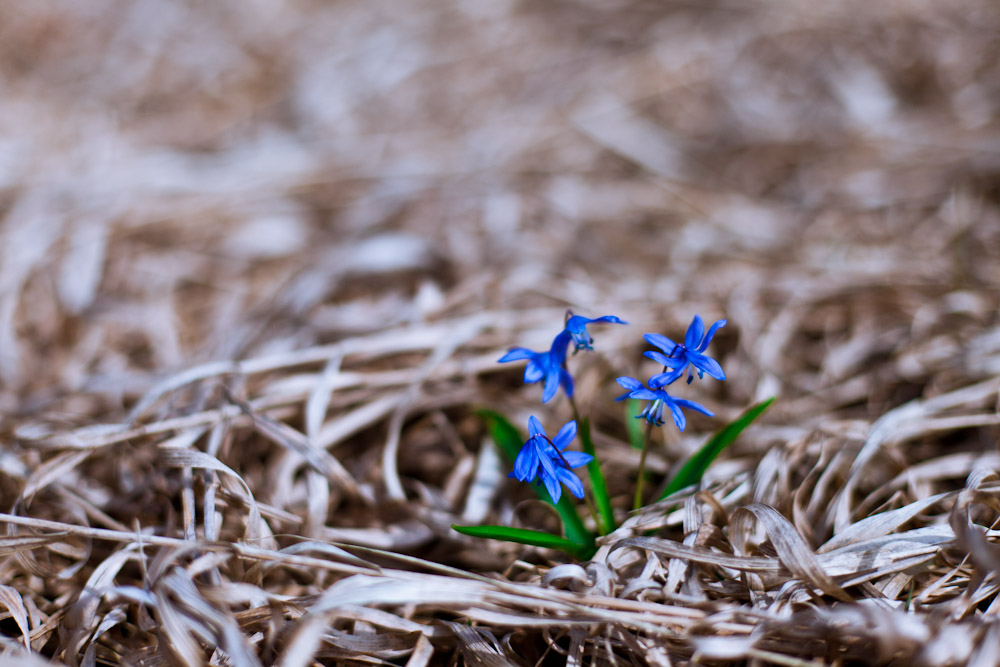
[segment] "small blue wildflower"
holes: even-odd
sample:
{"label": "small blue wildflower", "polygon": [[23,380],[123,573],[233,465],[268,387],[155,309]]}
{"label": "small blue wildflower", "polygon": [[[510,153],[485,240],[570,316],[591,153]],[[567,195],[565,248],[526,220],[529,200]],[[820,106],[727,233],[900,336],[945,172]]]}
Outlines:
{"label": "small blue wildflower", "polygon": [[583,498],[584,490],[581,480],[570,470],[588,464],[594,457],[583,452],[563,451],[575,437],[577,430],[576,421],[567,422],[551,441],[547,436],[539,420],[532,415],[529,419],[529,437],[514,461],[514,470],[508,475],[522,481],[533,481],[537,476],[545,486],[553,502],[558,502],[561,496],[561,484],[565,484],[568,490],[578,498]]}
{"label": "small blue wildflower", "polygon": [[591,319],[578,315],[573,315],[571,311],[567,311],[568,318],[564,330],[570,333],[575,347],[575,351],[582,349],[592,350],[593,340],[585,326],[592,323],[601,323],[605,322],[610,323],[626,324],[628,323],[615,316],[609,315]]}
{"label": "small blue wildflower", "polygon": [[665,354],[653,351],[645,351],[645,356],[661,364],[670,370],[653,377],[661,387],[671,384],[683,375],[686,368],[688,372],[687,384],[693,381],[693,369],[702,379],[705,373],[718,380],[725,380],[726,376],[719,363],[707,355],[703,354],[718,329],[726,325],[726,320],[716,321],[706,333],[702,319],[697,314],[687,330],[684,344],[678,344],[663,335],[646,333],[644,337],[647,342],[661,349]]}
{"label": "small blue wildflower", "polygon": [[657,380],[662,374],[649,379],[649,389],[636,379],[627,376],[617,378],[617,382],[628,391],[616,398],[617,402],[628,398],[651,401],[637,417],[644,418],[650,423],[660,426],[664,425],[663,412],[665,407],[669,408],[674,422],[682,432],[686,426],[686,418],[681,409],[683,407],[697,411],[708,416],[715,416],[712,412],[695,402],[670,396],[666,390],[662,389],[664,385]]}
{"label": "small blue wildflower", "polygon": [[571,334],[565,330],[555,337],[549,351],[545,352],[536,352],[526,348],[513,348],[497,361],[501,363],[524,359],[529,360],[525,369],[524,378],[524,383],[535,383],[544,379],[543,402],[547,402],[554,397],[559,387],[562,386],[567,396],[572,398],[574,388],[573,381],[568,371],[563,367]]}

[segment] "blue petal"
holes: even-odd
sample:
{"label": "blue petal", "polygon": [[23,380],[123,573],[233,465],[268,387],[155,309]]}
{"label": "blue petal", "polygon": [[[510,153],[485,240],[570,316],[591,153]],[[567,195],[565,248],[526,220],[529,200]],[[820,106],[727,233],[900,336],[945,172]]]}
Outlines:
{"label": "blue petal", "polygon": [[572,377],[566,369],[560,369],[561,375],[561,383],[565,392],[568,397],[572,398],[574,391],[574,385]]}
{"label": "blue petal", "polygon": [[565,326],[565,330],[575,334],[581,334],[585,332],[586,324],[593,322],[594,320],[578,315],[573,315],[567,322]]}
{"label": "blue petal", "polygon": [[690,351],[688,355],[692,364],[699,369],[699,376],[701,371],[718,380],[726,380],[725,374],[719,363],[715,360],[698,352]]}
{"label": "blue petal", "polygon": [[594,323],[609,323],[628,324],[616,316],[609,315],[591,319],[578,315],[573,315],[567,322],[565,328],[569,332],[578,334],[583,333],[587,324]]}
{"label": "blue petal", "polygon": [[696,314],[691,324],[688,328],[685,337],[685,346],[689,349],[696,349],[700,343],[704,335],[705,330],[703,320]]}
{"label": "blue petal", "polygon": [[577,431],[577,425],[575,420],[568,422],[563,426],[552,440],[554,446],[561,451],[575,438]]}
{"label": "blue petal", "polygon": [[592,455],[581,452],[573,451],[563,452],[563,457],[567,465],[571,468],[576,468],[587,464],[595,458]]}
{"label": "blue petal", "polygon": [[723,319],[715,322],[710,328],[701,343],[696,350],[699,352],[703,352],[711,342],[717,330],[723,327],[727,324],[727,320]]}
{"label": "blue petal", "polygon": [[642,383],[634,378],[625,375],[614,380],[625,389],[625,393],[614,400],[618,401],[623,401],[631,396],[632,392],[638,389],[642,389]]}
{"label": "blue petal", "polygon": [[686,424],[686,418],[681,409],[673,400],[665,402],[669,404],[669,405],[673,418],[674,423],[675,423],[680,431],[684,431]]}
{"label": "blue petal", "polygon": [[678,347],[676,343],[667,337],[657,333],[648,333],[644,335],[644,339],[650,344],[660,348],[665,353],[669,355],[673,353],[676,347]]}
{"label": "blue petal", "polygon": [[696,402],[684,399],[673,399],[679,405],[699,412],[708,416],[714,416],[714,413]]}
{"label": "blue petal", "polygon": [[530,416],[528,422],[529,436],[533,437],[539,435],[546,437],[548,437],[540,421],[534,416]]}
{"label": "blue petal", "polygon": [[630,398],[642,400],[654,400],[658,398],[658,393],[644,387],[635,390],[630,393]]}
{"label": "blue petal", "polygon": [[570,343],[573,337],[570,332],[563,330],[554,338],[548,354],[550,362],[557,366],[561,366],[565,360],[569,343]]}
{"label": "blue petal", "polygon": [[498,360],[498,363],[502,363],[512,361],[531,358],[538,353],[526,348],[519,347],[517,348],[512,348]]}
{"label": "blue petal", "polygon": [[661,364],[669,368],[683,368],[687,363],[686,356],[684,348],[680,348],[680,354],[676,356],[670,356],[654,351],[648,351],[644,352],[644,356]]}
{"label": "blue petal", "polygon": [[537,451],[538,459],[542,469],[542,475],[543,479],[545,476],[554,477],[556,468],[556,465],[553,461],[553,457],[558,455],[551,449],[551,446],[546,441],[544,445],[545,449]]}
{"label": "blue petal", "polygon": [[654,389],[658,389],[671,384],[683,375],[685,366],[682,366],[668,372],[655,375],[649,379],[649,386]]}
{"label": "blue petal", "polygon": [[581,480],[573,473],[569,470],[561,467],[557,472],[558,478],[576,498],[584,498],[584,489]]}
{"label": "blue petal", "polygon": [[[524,382],[527,384],[538,382],[544,375],[544,371],[541,364],[536,359],[532,359],[526,366],[524,374]],[[539,355],[540,357],[545,355]]]}
{"label": "blue petal", "polygon": [[635,391],[635,390],[643,387],[643,384],[634,378],[628,376],[616,377],[616,382],[622,387],[630,391]]}
{"label": "blue petal", "polygon": [[558,480],[555,475],[543,474],[542,476],[542,480],[551,498],[553,503],[557,503],[561,496],[561,487]]}
{"label": "blue petal", "polygon": [[545,382],[542,400],[544,404],[554,397],[558,389],[560,382],[561,369],[557,367],[550,367],[545,374]]}
{"label": "blue petal", "polygon": [[515,460],[513,474],[519,481],[529,481],[536,476],[539,462],[537,450],[533,442],[529,440],[518,454]]}

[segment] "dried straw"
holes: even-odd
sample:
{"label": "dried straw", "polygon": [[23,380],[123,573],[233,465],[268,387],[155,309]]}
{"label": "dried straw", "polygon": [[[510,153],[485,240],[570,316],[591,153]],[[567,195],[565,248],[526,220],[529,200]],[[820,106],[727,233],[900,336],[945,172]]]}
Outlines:
{"label": "dried straw", "polygon": [[[829,664],[1000,665],[1000,455],[996,450],[1000,383],[1000,199],[997,195],[1000,9],[992,2],[672,3],[495,2],[165,3],[149,0],[85,0],[61,4],[0,0],[0,434],[0,665],[128,665],[537,664]],[[590,315],[617,314],[631,326],[595,328],[598,352],[571,359],[621,524],[589,563],[574,563],[555,552],[461,537],[452,522],[553,526],[553,516],[512,481],[473,411],[480,405],[558,425],[570,417],[562,399],[540,407],[538,387],[521,387],[520,369],[495,362],[510,345],[544,348],[568,308]],[[730,320],[712,345],[730,379],[683,390],[717,413],[655,443],[648,469],[661,481],[716,428],[755,400],[778,394],[777,405],[712,467],[699,488],[628,514],[638,454],[629,448],[613,377],[643,374],[641,332],[679,335],[694,313]]]}

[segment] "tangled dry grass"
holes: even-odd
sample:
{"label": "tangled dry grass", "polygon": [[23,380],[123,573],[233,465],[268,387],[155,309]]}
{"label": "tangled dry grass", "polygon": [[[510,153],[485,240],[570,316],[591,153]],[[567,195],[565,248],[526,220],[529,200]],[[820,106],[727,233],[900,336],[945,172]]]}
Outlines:
{"label": "tangled dry grass", "polygon": [[[650,2],[337,2],[98,0],[64,3],[0,1],[0,487],[0,606],[1,664],[132,665],[507,664],[1000,665],[1000,430],[1000,134],[1000,7],[988,0],[699,3]],[[453,522],[553,526],[553,517],[510,480],[473,409],[490,405],[521,423],[539,408],[539,392],[495,360],[511,345],[542,347],[568,307],[590,314],[616,313],[632,324],[595,331],[600,352],[572,360],[622,524],[589,563],[570,563],[555,552],[464,538],[449,529]],[[710,471],[701,488],[628,515],[636,464],[611,379],[640,372],[642,331],[678,334],[695,312],[731,321],[712,344],[730,379],[690,391],[719,415],[664,438],[649,467],[661,480],[715,428],[754,401],[776,393],[780,401]],[[555,423],[569,414],[558,401],[544,412]]]}

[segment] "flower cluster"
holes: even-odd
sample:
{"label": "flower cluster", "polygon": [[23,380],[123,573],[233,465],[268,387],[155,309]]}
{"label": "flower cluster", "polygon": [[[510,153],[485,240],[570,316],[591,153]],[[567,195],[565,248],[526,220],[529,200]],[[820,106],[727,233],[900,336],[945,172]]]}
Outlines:
{"label": "flower cluster", "polygon": [[582,452],[564,451],[576,435],[577,429],[576,421],[570,421],[561,428],[555,437],[550,440],[538,419],[532,415],[528,421],[529,437],[515,460],[514,470],[508,475],[522,481],[532,481],[539,478],[537,483],[544,484],[553,502],[558,502],[561,496],[561,482],[576,498],[583,498],[584,491],[581,481],[571,470],[583,466],[593,460],[593,456]]}
{"label": "flower cluster", "polygon": [[[546,487],[554,503],[561,497],[561,484],[565,484],[572,494],[579,498],[583,498],[583,484],[571,469],[587,464],[594,458],[590,454],[563,451],[576,435],[576,422],[572,421],[563,426],[553,440],[548,439],[539,421],[533,415],[529,420],[529,437],[516,458],[512,476],[521,481],[531,481],[536,479]],[[593,339],[587,330],[587,325],[594,323],[628,324],[616,316],[609,315],[596,318],[587,318],[568,311],[564,328],[556,335],[548,351],[538,352],[522,347],[512,348],[498,360],[502,363],[528,359],[524,374],[524,383],[535,383],[544,380],[543,403],[553,398],[561,385],[568,399],[572,400],[574,387],[572,377],[565,366],[569,343],[574,343],[574,353],[582,349],[592,351]]]}
{"label": "flower cluster", "polygon": [[574,344],[574,353],[581,349],[592,350],[593,339],[586,328],[587,324],[601,322],[624,324],[628,323],[615,316],[604,316],[592,319],[577,315],[567,310],[567,320],[563,330],[556,335],[548,351],[538,352],[525,348],[517,347],[511,349],[499,359],[500,363],[526,359],[528,363],[525,369],[524,383],[535,383],[544,379],[544,385],[542,401],[547,402],[554,397],[561,385],[567,397],[572,398],[574,387],[572,377],[564,366],[570,341]]}
{"label": "flower cluster", "polygon": [[[663,370],[650,378],[646,385],[632,377],[618,377],[617,382],[627,391],[615,400],[628,398],[650,401],[639,416],[658,427],[664,424],[664,411],[669,410],[672,420],[681,431],[685,430],[687,420],[682,408],[713,416],[712,412],[696,402],[671,396],[665,388],[687,374],[687,383],[692,383],[695,372],[701,379],[706,374],[718,380],[725,380],[726,376],[718,362],[704,353],[717,331],[726,324],[725,320],[716,321],[707,331],[701,318],[696,315],[687,330],[683,343],[677,343],[660,334],[645,334],[644,339],[660,351],[645,351],[645,356],[663,365]],[[529,436],[516,458],[511,476],[521,481],[534,481],[544,485],[553,501],[558,502],[563,484],[575,497],[582,498],[584,491],[582,482],[572,470],[591,462],[594,457],[588,453],[564,451],[577,434],[577,424],[575,420],[564,425],[553,439],[549,439],[538,419],[531,415],[529,422]],[[544,382],[542,401],[549,402],[561,387],[577,413],[573,397],[574,386],[572,377],[565,366],[570,343],[574,346],[574,352],[593,349],[593,339],[587,329],[588,324],[599,323],[628,324],[616,316],[608,315],[596,318],[587,318],[568,311],[564,327],[554,338],[548,350],[541,352],[519,347],[511,348],[498,362],[527,360],[524,376],[525,383]]]}
{"label": "flower cluster", "polygon": [[713,417],[712,412],[695,402],[671,396],[664,388],[683,376],[686,370],[688,375],[687,382],[691,384],[695,371],[700,379],[706,374],[718,380],[725,380],[725,375],[719,363],[704,353],[718,329],[726,325],[726,320],[716,321],[706,333],[702,319],[696,315],[687,330],[683,344],[679,344],[660,334],[645,334],[643,339],[663,351],[645,351],[645,356],[663,365],[663,371],[651,377],[646,385],[631,377],[618,377],[617,382],[627,391],[615,400],[628,398],[651,401],[638,417],[658,426],[664,425],[663,414],[665,408],[670,410],[673,421],[682,432],[686,426],[686,418],[681,408],[688,408]]}

